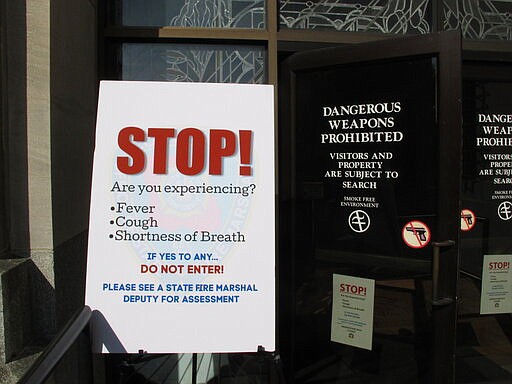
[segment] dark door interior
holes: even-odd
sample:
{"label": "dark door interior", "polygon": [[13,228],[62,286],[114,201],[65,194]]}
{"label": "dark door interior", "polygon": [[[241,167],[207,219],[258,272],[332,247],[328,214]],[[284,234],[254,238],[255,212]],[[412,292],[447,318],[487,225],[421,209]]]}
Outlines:
{"label": "dark door interior", "polygon": [[459,286],[459,307],[458,311],[456,377],[458,383],[477,383],[482,382],[499,383],[512,382],[512,280],[510,270],[512,258],[512,73],[512,61],[510,57],[494,54],[481,55],[477,58],[468,58],[463,64],[463,166],[461,192],[461,256]]}
{"label": "dark door interior", "polygon": [[[296,54],[289,58],[282,71],[280,102],[280,162],[291,166],[280,173],[280,342],[285,370],[292,382],[309,383],[394,383],[451,382],[453,377],[453,357],[456,312],[454,300],[457,280],[461,114],[460,97],[460,41],[457,34],[442,34]],[[356,292],[343,303],[339,302],[340,283],[344,278],[374,287],[374,295],[359,299]],[[333,308],[342,308],[342,316],[333,315]],[[372,299],[371,309],[363,309],[363,304]]]}

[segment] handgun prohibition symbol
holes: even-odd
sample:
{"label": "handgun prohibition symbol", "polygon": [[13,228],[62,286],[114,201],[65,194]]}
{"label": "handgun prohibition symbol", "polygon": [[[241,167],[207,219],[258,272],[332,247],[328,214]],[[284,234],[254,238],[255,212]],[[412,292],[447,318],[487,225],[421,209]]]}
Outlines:
{"label": "handgun prohibition symbol", "polygon": [[421,248],[425,247],[429,243],[431,236],[430,230],[426,224],[420,221],[412,220],[405,224],[402,230],[402,237],[407,246],[414,248]]}
{"label": "handgun prohibition symbol", "polygon": [[469,231],[475,226],[476,222],[476,215],[471,210],[467,209],[463,209],[461,212],[461,230],[464,231]]}

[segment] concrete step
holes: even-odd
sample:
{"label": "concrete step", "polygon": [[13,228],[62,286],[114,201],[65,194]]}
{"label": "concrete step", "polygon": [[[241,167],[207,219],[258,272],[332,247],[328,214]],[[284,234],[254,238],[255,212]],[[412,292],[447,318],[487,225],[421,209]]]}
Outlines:
{"label": "concrete step", "polygon": [[28,371],[31,366],[37,359],[41,352],[41,347],[28,347],[24,349],[23,354],[26,357],[19,358],[15,360],[5,364],[0,364],[0,383],[5,384],[14,384],[18,383],[23,374]]}
{"label": "concrete step", "polygon": [[51,287],[30,258],[19,258],[15,259],[0,259],[0,383],[4,384],[16,383],[35,360],[49,340],[53,330],[42,314],[42,308],[47,308],[53,305],[52,302],[46,302],[42,297],[52,291]]}
{"label": "concrete step", "polygon": [[5,260],[0,260],[0,363],[6,364],[15,359],[17,355],[36,338],[33,332],[32,319],[32,297],[30,285],[31,270],[34,264],[28,259],[7,259]]}

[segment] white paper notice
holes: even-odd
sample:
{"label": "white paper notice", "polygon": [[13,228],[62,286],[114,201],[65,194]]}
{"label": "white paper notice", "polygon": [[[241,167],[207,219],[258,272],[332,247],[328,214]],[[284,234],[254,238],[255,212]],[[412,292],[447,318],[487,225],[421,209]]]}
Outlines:
{"label": "white paper notice", "polygon": [[512,313],[512,272],[511,267],[512,259],[512,255],[484,255],[482,275],[482,284],[480,310],[480,314]]}
{"label": "white paper notice", "polygon": [[337,342],[370,350],[372,349],[374,302],[375,280],[361,278],[350,276],[333,274],[333,305],[331,331],[331,341]]}
{"label": "white paper notice", "polygon": [[102,82],[99,99],[90,219],[86,289],[86,302],[93,310],[93,348],[94,352],[131,353],[143,350],[149,353],[254,352],[261,346],[267,351],[275,350],[275,237],[274,138],[273,87],[265,85],[135,82]]}

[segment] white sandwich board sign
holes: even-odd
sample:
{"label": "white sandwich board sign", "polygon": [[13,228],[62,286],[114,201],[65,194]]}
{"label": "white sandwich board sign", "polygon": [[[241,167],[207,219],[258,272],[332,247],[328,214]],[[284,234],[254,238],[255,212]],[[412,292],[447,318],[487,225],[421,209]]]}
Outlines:
{"label": "white sandwich board sign", "polygon": [[86,304],[93,309],[93,348],[94,352],[133,353],[141,350],[153,353],[233,352],[256,351],[260,345],[268,351],[275,350],[275,254],[274,122],[272,86],[261,85],[107,81],[101,83],[99,100],[91,202],[86,288]]}

